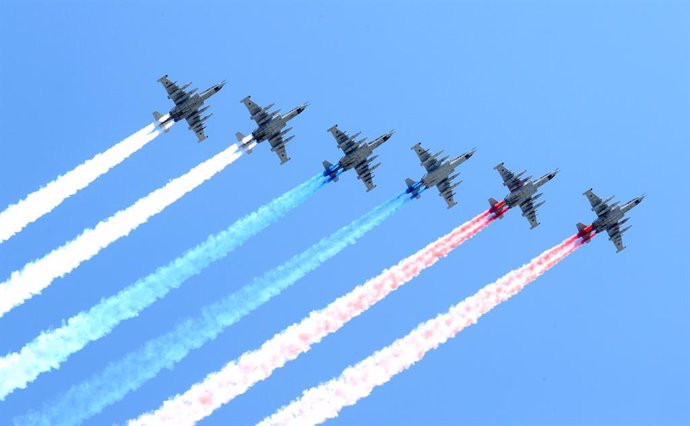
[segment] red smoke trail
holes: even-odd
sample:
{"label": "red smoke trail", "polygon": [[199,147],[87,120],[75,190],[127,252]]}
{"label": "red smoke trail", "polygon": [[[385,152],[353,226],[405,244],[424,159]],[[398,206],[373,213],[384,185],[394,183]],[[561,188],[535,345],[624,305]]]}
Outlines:
{"label": "red smoke trail", "polygon": [[529,263],[505,275],[453,307],[449,311],[421,324],[406,336],[397,340],[389,346],[376,352],[359,363],[344,370],[340,376],[318,386],[305,391],[301,397],[262,421],[260,425],[294,425],[318,424],[337,416],[342,408],[353,405],[359,400],[369,395],[375,387],[385,384],[395,376],[409,368],[424,357],[427,352],[438,347],[468,326],[474,324],[481,316],[519,292],[528,284],[572,253],[582,245],[582,241],[575,235],[535,258]]}
{"label": "red smoke trail", "polygon": [[412,279],[489,225],[496,218],[487,210],[473,218],[406,259],[333,302],[324,309],[313,312],[300,323],[292,325],[263,344],[260,349],[243,354],[239,359],[229,363],[220,371],[208,375],[204,381],[196,384],[186,392],[170,399],[154,412],[145,414],[135,420],[130,421],[130,425],[145,425],[162,424],[191,425],[208,416],[216,409],[243,393],[256,383],[269,377],[273,371],[307,351],[326,336],[337,331],[350,320],[368,309],[389,294]]}

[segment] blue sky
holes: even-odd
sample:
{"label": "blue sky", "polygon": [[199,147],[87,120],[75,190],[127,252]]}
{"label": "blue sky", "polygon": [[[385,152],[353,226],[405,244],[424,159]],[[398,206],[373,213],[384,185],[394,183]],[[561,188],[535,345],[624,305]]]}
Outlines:
{"label": "blue sky", "polygon": [[123,288],[254,209],[314,175],[324,159],[335,161],[341,156],[326,129],[333,124],[374,137],[392,128],[397,134],[381,148],[376,190],[368,193],[350,173],[234,253],[111,334],[72,357],[60,370],[45,375],[0,403],[2,425],[97,372],[114,360],[307,247],[402,190],[405,177],[420,178],[423,172],[410,148],[416,142],[457,155],[477,146],[477,154],[461,167],[463,183],[458,189],[458,206],[450,210],[432,190],[335,258],[178,365],[91,420],[94,425],[118,423],[148,410],[243,353],[488,207],[487,198],[505,195],[494,166],[499,162],[537,176],[559,166],[561,173],[546,187],[537,230],[513,212],[321,344],[207,419],[204,424],[249,424],[260,420],[307,388],[326,380],[571,234],[575,223],[595,218],[581,192],[589,188],[624,201],[643,192],[649,196],[632,214],[623,254],[600,237],[460,335],[354,407],[345,409],[334,424],[681,424],[690,423],[690,293],[687,266],[687,227],[690,96],[690,6],[683,1],[290,2],[67,2],[6,2],[0,15],[0,133],[0,206],[4,207],[151,122],[151,112],[171,107],[156,79],[164,74],[202,89],[224,79],[229,84],[210,101],[209,139],[201,145],[181,124],[0,247],[1,278],[196,165],[234,142],[234,132],[254,129],[240,100],[249,93],[258,104],[274,102],[284,110],[308,100],[312,106],[293,122],[295,138],[288,147],[292,160],[284,166],[263,145],[187,196],[0,321],[0,352],[15,351],[37,334]]}

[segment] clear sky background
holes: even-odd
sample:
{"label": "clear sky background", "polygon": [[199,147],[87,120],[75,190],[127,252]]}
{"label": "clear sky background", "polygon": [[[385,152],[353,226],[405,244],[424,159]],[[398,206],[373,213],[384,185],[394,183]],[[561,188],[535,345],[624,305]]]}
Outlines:
{"label": "clear sky background", "polygon": [[5,1],[0,14],[0,209],[15,201],[151,122],[151,112],[172,107],[157,79],[164,74],[203,89],[225,78],[229,84],[210,101],[209,139],[200,145],[182,123],[0,247],[0,279],[225,148],[235,141],[234,133],[255,128],[239,99],[249,94],[260,104],[274,102],[284,111],[306,100],[312,106],[294,121],[295,139],[287,146],[292,160],[284,165],[263,145],[33,299],[0,320],[0,353],[15,351],[39,333],[125,287],[246,214],[317,173],[323,160],[337,161],[341,154],[326,129],[334,124],[372,138],[392,128],[397,132],[379,151],[378,187],[369,194],[351,172],[241,248],[109,335],[74,356],[59,370],[45,375],[0,403],[0,425],[62,392],[207,305],[238,288],[404,189],[404,177],[421,178],[423,171],[410,147],[417,141],[455,156],[477,146],[477,154],[461,167],[463,183],[457,190],[458,207],[448,210],[433,190],[409,205],[363,239],[188,358],[90,421],[102,425],[123,421],[148,410],[317,309],[488,207],[487,198],[506,195],[493,166],[502,161],[513,170],[527,169],[535,178],[558,166],[562,172],[545,187],[539,227],[534,230],[514,211],[399,291],[202,423],[207,425],[254,424],[305,390],[329,378],[575,232],[575,222],[595,219],[582,192],[591,187],[603,197],[615,194],[622,202],[644,192],[649,197],[630,214],[633,227],[624,237],[627,249],[621,253],[600,236],[515,297],[339,417],[333,424],[391,424],[670,425],[690,423],[690,300],[687,241],[690,88],[690,5],[683,1],[570,1],[347,2]]}

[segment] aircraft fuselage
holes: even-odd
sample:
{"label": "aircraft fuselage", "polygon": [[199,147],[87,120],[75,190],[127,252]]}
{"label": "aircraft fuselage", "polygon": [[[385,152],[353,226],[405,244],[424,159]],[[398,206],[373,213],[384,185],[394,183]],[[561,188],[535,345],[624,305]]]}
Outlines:
{"label": "aircraft fuselage", "polygon": [[288,121],[300,114],[306,108],[306,104],[293,109],[284,115],[278,114],[274,114],[268,122],[260,126],[252,132],[252,134],[257,143],[269,139],[274,135],[278,133],[285,133],[288,131],[281,131],[286,126]]}
{"label": "aircraft fuselage", "polygon": [[628,219],[623,219],[626,213],[642,201],[642,197],[638,197],[626,203],[622,206],[616,205],[611,206],[605,214],[597,218],[592,224],[593,230],[598,233],[606,230],[615,225],[624,223]]}
{"label": "aircraft fuselage", "polygon": [[206,90],[200,94],[195,93],[190,95],[186,101],[174,107],[170,112],[170,118],[177,122],[185,119],[195,112],[199,110],[206,100],[219,91],[223,87],[220,84]]}

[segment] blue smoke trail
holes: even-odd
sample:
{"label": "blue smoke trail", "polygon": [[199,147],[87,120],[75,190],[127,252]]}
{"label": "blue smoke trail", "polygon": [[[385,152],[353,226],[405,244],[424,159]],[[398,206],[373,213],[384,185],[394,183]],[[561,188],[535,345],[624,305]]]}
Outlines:
{"label": "blue smoke trail", "polygon": [[201,272],[213,262],[222,258],[261,231],[301,204],[327,183],[326,178],[319,174],[236,222],[224,231],[210,236],[206,241],[191,249],[167,265],[160,268],[111,297],[104,299],[95,306],[72,317],[62,326],[54,330],[45,331],[19,351],[0,358],[0,402],[16,389],[25,387],[43,373],[57,368],[73,354],[84,348],[88,343],[106,336],[122,321],[135,317],[143,310],[191,277]]}
{"label": "blue smoke trail", "polygon": [[73,386],[56,400],[45,404],[42,412],[30,412],[14,421],[16,425],[76,425],[99,413],[106,407],[120,400],[128,393],[137,389],[164,369],[170,369],[191,351],[214,339],[226,328],[234,324],[326,261],[363,236],[398,210],[409,200],[408,194],[402,193],[349,224],[278,267],[257,278],[250,284],[220,301],[203,308],[200,316],[184,320],[172,331],[147,342],[142,348],[107,366],[101,373],[78,385]]}

